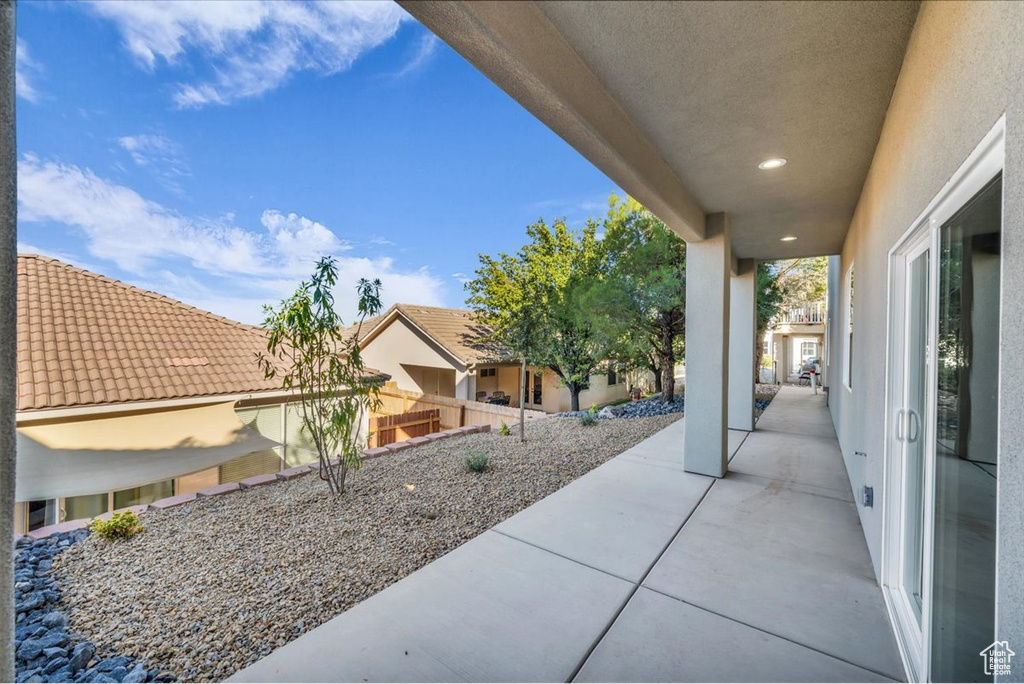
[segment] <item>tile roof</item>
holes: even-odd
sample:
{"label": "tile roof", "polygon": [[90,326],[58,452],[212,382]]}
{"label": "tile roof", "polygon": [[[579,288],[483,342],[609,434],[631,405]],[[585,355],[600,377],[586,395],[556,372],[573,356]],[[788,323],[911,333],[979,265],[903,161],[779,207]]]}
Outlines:
{"label": "tile roof", "polygon": [[[485,342],[484,338],[492,332],[490,327],[476,320],[476,314],[471,310],[434,307],[412,304],[396,304],[384,314],[367,320],[363,325],[361,337],[365,339],[378,329],[382,323],[398,315],[402,316],[422,330],[453,356],[467,365],[508,361],[510,356],[494,343]],[[356,326],[351,326],[345,330],[350,333],[354,332]]]}
{"label": "tile roof", "polygon": [[267,380],[256,364],[255,354],[266,349],[265,330],[224,318],[150,291],[146,291],[50,258],[34,255],[19,255],[17,305],[18,411],[25,411],[280,390],[280,379]]}

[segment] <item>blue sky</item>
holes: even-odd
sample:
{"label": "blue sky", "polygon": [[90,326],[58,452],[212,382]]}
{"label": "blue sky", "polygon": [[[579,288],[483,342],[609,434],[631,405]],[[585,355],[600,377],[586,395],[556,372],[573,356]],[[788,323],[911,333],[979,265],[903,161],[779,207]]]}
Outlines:
{"label": "blue sky", "polygon": [[261,304],[282,299],[310,272],[317,255],[329,253],[338,257],[345,283],[336,293],[347,321],[354,309],[354,284],[358,277],[380,277],[386,305],[397,301],[452,306],[464,304],[462,281],[476,269],[477,254],[513,250],[523,242],[526,225],[538,218],[566,217],[573,225],[603,213],[614,184],[453,51],[391,3],[207,2],[115,3],[19,2],[18,29],[19,251],[46,254],[242,321],[259,323]]}

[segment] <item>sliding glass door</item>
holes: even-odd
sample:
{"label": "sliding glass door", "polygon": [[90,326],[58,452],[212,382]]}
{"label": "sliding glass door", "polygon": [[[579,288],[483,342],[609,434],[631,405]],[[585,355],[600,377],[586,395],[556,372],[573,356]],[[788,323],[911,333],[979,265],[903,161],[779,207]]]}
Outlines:
{"label": "sliding glass door", "polygon": [[929,483],[931,479],[930,438],[933,431],[932,410],[934,394],[931,381],[934,362],[932,355],[932,234],[924,229],[893,260],[894,278],[891,307],[893,315],[892,374],[890,381],[891,410],[889,434],[890,480],[886,505],[891,549],[886,574],[887,595],[896,618],[911,679],[923,679],[927,670],[926,659],[930,593],[928,588],[931,524]]}
{"label": "sliding glass door", "polygon": [[931,678],[935,681],[992,681],[981,666],[980,652],[995,640],[995,582],[996,500],[998,473],[997,427],[998,403],[1001,191],[1001,177],[996,178],[939,228],[937,366],[937,432],[935,440],[935,492],[931,638]]}
{"label": "sliding glass door", "polygon": [[1000,258],[1002,211],[1001,137],[999,147],[984,150],[927,212],[891,254],[886,493],[884,499],[885,537],[882,584],[910,679],[922,681],[993,681],[981,653],[995,641],[996,497],[998,477],[998,425]]}
{"label": "sliding glass door", "polygon": [[930,364],[928,338],[930,306],[930,253],[927,240],[908,258],[907,275],[907,300],[904,396],[897,417],[897,439],[902,449],[905,494],[902,514],[903,538],[902,587],[918,625],[922,623],[924,598],[925,512],[927,437],[926,423],[929,412],[928,369]]}

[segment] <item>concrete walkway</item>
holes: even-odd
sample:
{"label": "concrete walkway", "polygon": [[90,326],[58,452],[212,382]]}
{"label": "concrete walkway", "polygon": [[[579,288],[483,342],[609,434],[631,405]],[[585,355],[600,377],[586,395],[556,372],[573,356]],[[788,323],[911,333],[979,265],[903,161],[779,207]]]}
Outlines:
{"label": "concrete walkway", "polygon": [[783,387],[752,433],[730,433],[730,475],[720,480],[684,473],[681,464],[683,421],[674,424],[543,500],[235,675],[233,681],[882,681],[904,677],[899,655],[872,569],[835,436],[821,395],[813,397],[807,388]]}

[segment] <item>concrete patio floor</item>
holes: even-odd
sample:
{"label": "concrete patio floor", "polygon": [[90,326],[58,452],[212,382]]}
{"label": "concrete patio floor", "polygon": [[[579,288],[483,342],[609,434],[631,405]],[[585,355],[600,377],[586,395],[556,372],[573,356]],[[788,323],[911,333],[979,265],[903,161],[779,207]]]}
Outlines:
{"label": "concrete patio floor", "polygon": [[752,433],[730,432],[730,474],[719,480],[683,472],[681,454],[684,421],[679,421],[548,497],[232,677],[232,681],[880,681],[903,679],[903,668],[869,558],[839,449],[822,395],[813,396],[808,388],[783,387]]}

